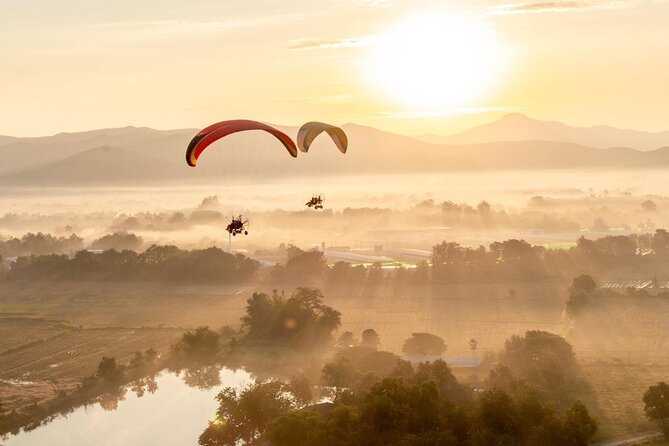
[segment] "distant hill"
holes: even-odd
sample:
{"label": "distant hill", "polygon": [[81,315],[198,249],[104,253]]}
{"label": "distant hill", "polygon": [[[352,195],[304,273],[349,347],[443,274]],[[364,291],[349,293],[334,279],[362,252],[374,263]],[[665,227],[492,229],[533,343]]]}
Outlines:
{"label": "distant hill", "polygon": [[19,171],[29,168],[50,163],[95,147],[108,146],[150,154],[155,154],[161,152],[162,148],[171,145],[175,148],[179,145],[187,144],[195,130],[173,130],[165,131],[152,129],[144,127],[124,127],[113,129],[104,129],[73,133],[60,133],[52,136],[19,138],[5,137],[0,137],[0,158],[5,160],[0,165],[0,174]]}
{"label": "distant hill", "polygon": [[[212,176],[216,179],[246,177],[258,180],[295,175],[332,175],[366,173],[397,173],[431,171],[447,171],[480,168],[469,159],[457,159],[438,146],[367,127],[350,124],[344,127],[349,137],[351,149],[347,155],[342,155],[325,135],[317,139],[308,155],[301,154],[297,159],[292,159],[272,136],[263,132],[244,132],[232,135],[218,142],[203,154],[196,168],[189,168],[185,162],[185,148],[197,130],[193,129],[166,131],[132,127],[102,130],[37,138],[19,138],[8,144],[0,146],[0,155],[9,161],[0,167],[0,183],[24,185],[40,181],[54,184],[115,183],[122,186],[128,182],[155,182],[161,178],[188,181],[200,181]],[[295,138],[298,127],[278,127]],[[136,167],[126,166],[133,157],[138,160]],[[421,152],[430,156],[418,156]],[[96,174],[83,172],[101,172]]]}
{"label": "distant hill", "polygon": [[[246,181],[262,181],[291,176],[334,176],[360,174],[399,174],[451,172],[473,170],[512,170],[602,168],[656,168],[669,166],[669,147],[646,151],[618,147],[603,149],[564,141],[534,140],[477,143],[473,144],[434,144],[356,124],[345,124],[344,128],[349,138],[349,152],[343,156],[325,135],[318,137],[307,155],[300,153],[296,160],[288,156],[284,148],[270,135],[263,132],[244,132],[232,135],[218,142],[203,154],[196,168],[187,167],[184,157],[185,147],[195,133],[195,129],[165,130],[131,127],[64,134],[38,138],[7,138],[0,140],[0,155],[5,160],[0,166],[0,183],[4,186],[123,186],[135,184],[176,184],[242,178]],[[297,132],[297,127],[278,127],[294,138]]]}
{"label": "distant hill", "polygon": [[521,141],[519,142],[497,142],[454,146],[450,146],[450,152],[456,156],[467,156],[488,169],[520,169],[524,170],[547,169],[568,169],[599,168],[621,169],[642,168],[657,168],[669,166],[669,147],[648,151],[640,151],[628,148],[619,148],[599,149],[571,143],[548,141]]}
{"label": "distant hill", "polygon": [[15,137],[7,136],[3,135],[0,135],[0,146],[13,142],[18,138]]}
{"label": "distant hill", "polygon": [[475,144],[504,141],[517,141],[536,140],[568,142],[596,148],[629,147],[641,150],[650,150],[669,145],[669,131],[655,133],[622,129],[606,126],[580,127],[573,127],[557,121],[544,121],[533,119],[521,114],[515,113],[507,115],[496,121],[475,127],[461,133],[449,136],[435,135],[424,135],[417,138],[423,141],[438,144]]}
{"label": "distant hill", "polygon": [[87,150],[54,162],[18,173],[10,174],[0,177],[0,184],[40,187],[52,186],[117,185],[122,183],[133,184],[161,181],[165,181],[181,174],[183,167],[171,162],[118,148],[104,146]]}

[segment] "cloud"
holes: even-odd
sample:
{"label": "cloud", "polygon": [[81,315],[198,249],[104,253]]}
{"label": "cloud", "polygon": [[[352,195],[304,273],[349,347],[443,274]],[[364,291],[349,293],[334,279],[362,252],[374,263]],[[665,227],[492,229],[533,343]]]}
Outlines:
{"label": "cloud", "polygon": [[365,37],[339,38],[328,39],[318,38],[304,38],[293,40],[288,47],[289,49],[300,50],[325,49],[344,48],[355,48],[365,46],[370,44],[374,41],[374,36],[369,36]]}
{"label": "cloud", "polygon": [[540,1],[521,3],[514,3],[495,6],[489,9],[490,13],[497,15],[522,14],[544,13],[557,12],[571,12],[595,9],[616,9],[633,5],[637,3],[636,1],[612,0],[566,0],[562,1]]}
{"label": "cloud", "polygon": [[88,25],[88,29],[120,35],[130,35],[134,38],[138,36],[149,37],[167,37],[181,35],[186,35],[190,36],[215,33],[242,29],[257,28],[278,23],[282,23],[303,18],[303,14],[279,14],[274,16],[254,17],[241,17],[222,20],[164,20],[142,21],[114,22],[99,23]]}

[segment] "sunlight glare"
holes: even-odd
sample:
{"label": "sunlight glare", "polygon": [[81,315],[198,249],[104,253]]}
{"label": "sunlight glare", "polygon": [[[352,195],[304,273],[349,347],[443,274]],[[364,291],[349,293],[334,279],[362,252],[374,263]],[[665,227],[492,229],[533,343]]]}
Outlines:
{"label": "sunlight glare", "polygon": [[451,107],[472,105],[471,101],[480,100],[489,92],[502,75],[507,56],[505,47],[490,25],[467,17],[459,17],[438,13],[413,17],[395,25],[380,36],[371,56],[372,80],[382,88],[382,94],[408,106],[442,110]]}

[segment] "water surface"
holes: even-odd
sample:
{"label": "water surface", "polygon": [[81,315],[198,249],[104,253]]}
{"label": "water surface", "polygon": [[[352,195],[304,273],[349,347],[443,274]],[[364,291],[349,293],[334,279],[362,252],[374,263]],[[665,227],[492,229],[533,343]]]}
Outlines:
{"label": "water surface", "polygon": [[146,391],[140,398],[130,388],[114,410],[115,401],[105,403],[106,409],[99,403],[76,409],[71,413],[29,432],[23,432],[0,441],[3,446],[44,446],[48,445],[69,446],[178,446],[197,445],[198,437],[206,427],[208,420],[213,419],[217,406],[215,396],[223,387],[241,387],[252,382],[250,375],[243,370],[233,371],[223,368],[220,373],[220,384],[208,389],[192,387],[184,383],[184,379],[172,373],[165,372],[156,378],[158,389],[152,394]]}

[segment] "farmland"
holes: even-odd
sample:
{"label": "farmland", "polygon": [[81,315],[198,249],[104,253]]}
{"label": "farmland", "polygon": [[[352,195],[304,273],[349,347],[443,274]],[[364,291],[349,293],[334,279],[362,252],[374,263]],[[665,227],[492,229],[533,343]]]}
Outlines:
{"label": "farmland", "polygon": [[153,284],[97,283],[36,283],[29,286],[20,284],[4,285],[0,291],[0,401],[5,408],[16,409],[51,398],[59,391],[74,388],[83,376],[93,374],[102,356],[113,356],[121,363],[127,363],[135,352],[152,348],[163,354],[187,328],[203,325],[218,327],[229,324],[237,325],[249,293],[245,285],[205,287]]}

